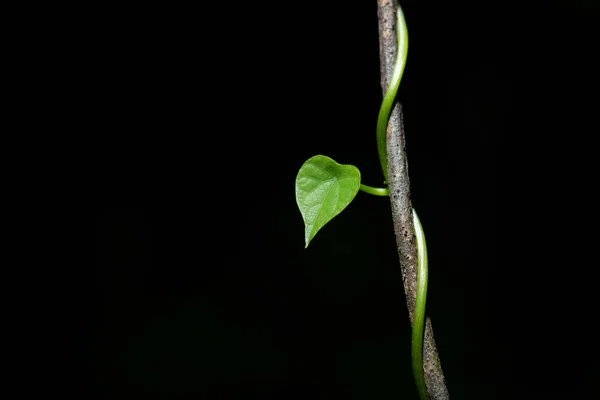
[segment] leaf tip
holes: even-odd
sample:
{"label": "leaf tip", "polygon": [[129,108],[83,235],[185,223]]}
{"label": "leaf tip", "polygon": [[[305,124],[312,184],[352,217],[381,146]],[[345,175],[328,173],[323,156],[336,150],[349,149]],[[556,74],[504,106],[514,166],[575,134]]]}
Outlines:
{"label": "leaf tip", "polygon": [[305,238],[305,247],[303,248],[307,249],[312,239],[313,238],[308,235],[306,235]]}

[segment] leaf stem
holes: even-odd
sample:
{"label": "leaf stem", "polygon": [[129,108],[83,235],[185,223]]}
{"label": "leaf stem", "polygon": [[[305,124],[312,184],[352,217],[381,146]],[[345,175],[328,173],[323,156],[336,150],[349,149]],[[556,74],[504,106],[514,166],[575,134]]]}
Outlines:
{"label": "leaf stem", "polygon": [[389,195],[389,191],[387,187],[383,188],[379,188],[373,187],[367,185],[361,184],[360,186],[360,190],[364,192],[372,195],[381,196],[387,196]]}

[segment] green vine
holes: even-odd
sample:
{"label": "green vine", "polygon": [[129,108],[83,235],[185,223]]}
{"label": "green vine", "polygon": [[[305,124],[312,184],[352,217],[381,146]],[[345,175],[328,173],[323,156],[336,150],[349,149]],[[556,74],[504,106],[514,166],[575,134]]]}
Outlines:
{"label": "green vine", "polygon": [[[323,155],[317,155],[307,160],[299,170],[296,180],[296,199],[305,224],[305,247],[307,247],[318,231],[348,206],[355,197],[359,190],[372,195],[381,196],[389,196],[389,191],[387,187],[382,188],[372,187],[361,183],[360,171],[354,165],[342,165]],[[423,341],[428,274],[427,253],[424,233],[416,212],[413,209],[413,216],[418,255],[417,270],[417,288],[412,333],[411,357],[414,378],[421,400],[429,399],[424,378],[423,363]],[[388,179],[386,147],[386,133],[390,115],[406,63],[408,47],[408,31],[402,10],[398,6],[397,17],[397,43],[398,53],[388,88],[383,98],[378,117],[376,133],[378,152],[385,183]]]}

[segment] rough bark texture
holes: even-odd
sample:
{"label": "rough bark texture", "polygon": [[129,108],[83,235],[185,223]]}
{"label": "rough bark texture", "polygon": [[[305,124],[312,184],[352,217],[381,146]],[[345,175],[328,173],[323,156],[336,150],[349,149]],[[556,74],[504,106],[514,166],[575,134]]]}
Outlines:
{"label": "rough bark texture", "polygon": [[[393,221],[400,263],[410,320],[412,324],[415,305],[416,291],[416,246],[412,216],[412,207],[410,197],[410,188],[401,105],[397,102],[391,114],[386,137],[387,144],[388,169],[390,197]],[[387,89],[392,73],[397,52],[396,17],[396,12],[398,5],[396,0],[378,0],[381,84],[384,94]],[[426,317],[423,351],[424,376],[429,395],[431,400],[448,400],[449,396],[434,339],[430,318]]]}

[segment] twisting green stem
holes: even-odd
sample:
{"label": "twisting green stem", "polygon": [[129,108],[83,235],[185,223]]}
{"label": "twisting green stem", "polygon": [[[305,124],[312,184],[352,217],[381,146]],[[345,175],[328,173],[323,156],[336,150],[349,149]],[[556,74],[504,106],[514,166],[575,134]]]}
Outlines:
{"label": "twisting green stem", "polygon": [[[411,353],[413,373],[420,399],[425,400],[429,399],[424,377],[423,360],[423,340],[425,320],[425,312],[428,278],[428,262],[425,236],[422,226],[415,210],[413,208],[413,220],[416,238],[417,256],[417,275],[415,307],[413,317]],[[379,158],[386,183],[388,180],[386,141],[387,128],[390,115],[403,73],[407,58],[408,44],[408,31],[402,9],[398,5],[396,30],[397,34],[397,54],[393,72],[379,112],[377,124],[377,141]],[[378,190],[361,184],[361,190],[375,195],[375,191],[383,193],[382,189]]]}
{"label": "twisting green stem", "polygon": [[404,15],[400,6],[398,6],[397,15],[397,24],[396,28],[398,41],[396,61],[389,85],[382,102],[378,117],[377,126],[377,142],[379,158],[386,183],[388,181],[386,143],[386,134],[389,118],[394,101],[403,73],[406,62],[408,49],[408,33]]}
{"label": "twisting green stem", "polygon": [[387,196],[389,195],[389,191],[387,187],[383,188],[379,188],[373,187],[367,185],[361,184],[360,186],[360,190],[369,194],[380,196]]}
{"label": "twisting green stem", "polygon": [[412,365],[415,381],[421,400],[425,400],[429,399],[424,378],[423,361],[423,340],[427,289],[428,281],[428,263],[427,250],[424,232],[420,221],[415,210],[413,208],[413,220],[416,237],[418,258],[417,267],[417,284],[415,305],[412,332]]}

